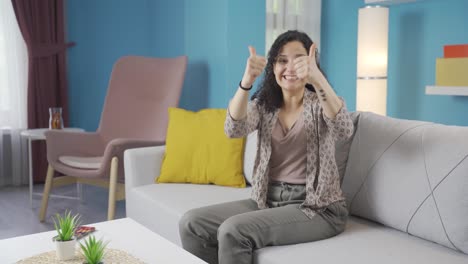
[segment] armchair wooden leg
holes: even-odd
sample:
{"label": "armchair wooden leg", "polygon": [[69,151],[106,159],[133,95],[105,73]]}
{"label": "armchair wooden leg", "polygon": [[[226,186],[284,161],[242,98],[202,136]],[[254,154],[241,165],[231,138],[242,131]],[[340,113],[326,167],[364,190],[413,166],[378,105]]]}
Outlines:
{"label": "armchair wooden leg", "polygon": [[54,171],[54,170],[50,164],[48,167],[48,169],[43,193],[41,207],[39,215],[39,218],[40,222],[44,222],[46,214],[48,204],[49,196],[53,181]]}
{"label": "armchair wooden leg", "polygon": [[118,170],[118,159],[117,157],[113,157],[111,163],[110,174],[109,191],[108,212],[108,220],[113,220],[115,216],[116,195],[117,184]]}

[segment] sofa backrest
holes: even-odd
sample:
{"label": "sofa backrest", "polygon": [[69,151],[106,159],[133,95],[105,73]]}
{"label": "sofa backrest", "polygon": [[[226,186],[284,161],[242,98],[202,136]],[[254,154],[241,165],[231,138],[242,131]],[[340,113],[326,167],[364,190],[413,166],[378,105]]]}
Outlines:
{"label": "sofa backrest", "polygon": [[254,166],[256,156],[257,148],[257,131],[253,131],[255,132],[250,133],[247,137],[244,155],[244,165],[243,163],[244,173],[245,177],[248,184],[252,185],[253,168]]}
{"label": "sofa backrest", "polygon": [[359,117],[361,112],[350,112],[350,118],[352,119],[354,126],[354,131],[353,136],[348,139],[335,142],[335,158],[337,165],[341,181],[342,182],[344,177],[348,159],[350,149],[358,124]]}
{"label": "sofa backrest", "polygon": [[350,213],[443,245],[468,254],[468,127],[449,126],[425,122],[397,119],[365,112],[360,114],[357,128],[351,146],[342,188],[346,196]]}

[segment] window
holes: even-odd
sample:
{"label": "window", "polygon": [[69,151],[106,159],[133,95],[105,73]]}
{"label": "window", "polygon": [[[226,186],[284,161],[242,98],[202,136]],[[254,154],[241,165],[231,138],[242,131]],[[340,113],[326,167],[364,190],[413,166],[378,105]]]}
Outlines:
{"label": "window", "polygon": [[320,30],[321,8],[321,0],[266,0],[266,42],[265,40],[267,54],[275,39],[282,33],[288,30],[292,30],[296,29],[307,33],[317,45],[320,50]]}
{"label": "window", "polygon": [[11,1],[0,1],[0,129],[5,128],[19,129],[27,127],[27,90],[28,60],[26,45],[20,31],[14,12]]}

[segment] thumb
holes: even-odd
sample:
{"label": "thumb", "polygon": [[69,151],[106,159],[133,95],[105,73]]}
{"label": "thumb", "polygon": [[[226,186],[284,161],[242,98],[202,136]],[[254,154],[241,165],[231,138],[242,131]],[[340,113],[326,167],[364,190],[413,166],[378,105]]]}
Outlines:
{"label": "thumb", "polygon": [[247,47],[249,48],[250,56],[256,56],[256,51],[254,47],[252,46]]}
{"label": "thumb", "polygon": [[309,57],[314,58],[315,58],[316,48],[316,43],[313,43],[310,48],[309,53]]}

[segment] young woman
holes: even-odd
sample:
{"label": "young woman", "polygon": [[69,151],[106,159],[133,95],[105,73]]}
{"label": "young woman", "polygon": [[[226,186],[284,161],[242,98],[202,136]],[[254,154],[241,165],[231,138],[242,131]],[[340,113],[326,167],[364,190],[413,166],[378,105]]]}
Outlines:
{"label": "young woman", "polygon": [[[335,141],[350,137],[353,132],[353,125],[342,99],[337,96],[320,69],[317,59],[316,46],[306,34],[298,31],[288,31],[279,36],[272,45],[267,59],[257,55],[253,47],[249,47],[250,55],[248,59],[244,75],[234,96],[229,105],[225,125],[225,133],[231,137],[243,137],[258,129],[258,149],[254,167],[252,199],[243,200],[200,208],[189,211],[184,215],[179,224],[182,243],[185,249],[209,263],[252,263],[254,250],[269,246],[284,245],[315,241],[335,236],[344,230],[348,213],[344,197],[340,187],[340,180],[335,159]],[[248,102],[249,92],[256,78],[265,70],[265,76],[260,88]]]}

